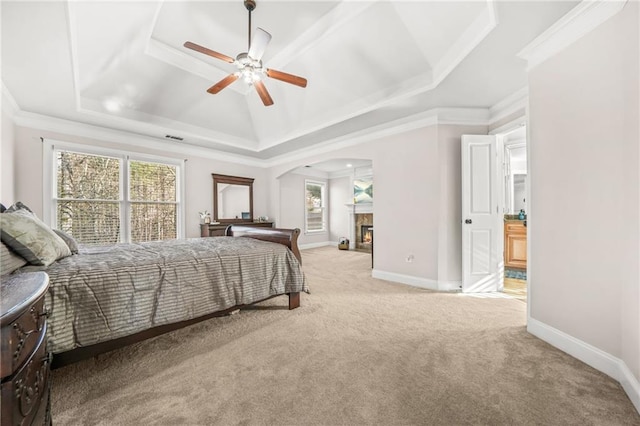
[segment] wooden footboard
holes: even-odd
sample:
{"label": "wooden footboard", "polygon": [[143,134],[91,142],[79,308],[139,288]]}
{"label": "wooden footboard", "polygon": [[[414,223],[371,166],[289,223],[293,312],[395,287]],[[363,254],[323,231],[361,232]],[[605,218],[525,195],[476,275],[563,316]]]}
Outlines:
{"label": "wooden footboard", "polygon": [[302,264],[302,260],[297,241],[300,233],[300,229],[268,228],[262,228],[237,225],[230,225],[225,232],[225,236],[242,237],[246,237],[283,244],[291,250],[301,264]]}

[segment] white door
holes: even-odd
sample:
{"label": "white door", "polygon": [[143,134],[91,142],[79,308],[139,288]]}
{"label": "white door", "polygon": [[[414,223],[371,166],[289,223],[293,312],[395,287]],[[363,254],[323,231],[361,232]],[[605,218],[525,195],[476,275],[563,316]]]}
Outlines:
{"label": "white door", "polygon": [[496,136],[474,135],[462,135],[462,273],[462,292],[485,292],[498,291],[502,280],[500,264],[502,255],[498,251],[500,246],[499,239],[503,237],[500,231],[498,173],[497,162],[497,143]]}

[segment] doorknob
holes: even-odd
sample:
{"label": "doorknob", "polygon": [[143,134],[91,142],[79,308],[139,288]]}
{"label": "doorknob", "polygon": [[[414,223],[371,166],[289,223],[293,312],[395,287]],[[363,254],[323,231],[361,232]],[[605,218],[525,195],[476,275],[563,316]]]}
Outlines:
{"label": "doorknob", "polygon": [[470,219],[465,219],[465,224],[472,224],[472,220]]}

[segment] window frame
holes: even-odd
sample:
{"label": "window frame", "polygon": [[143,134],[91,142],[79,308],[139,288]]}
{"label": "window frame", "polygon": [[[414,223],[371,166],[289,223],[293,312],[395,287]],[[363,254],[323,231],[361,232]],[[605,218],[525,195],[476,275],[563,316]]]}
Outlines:
{"label": "window frame", "polygon": [[[309,179],[305,179],[304,184],[304,212],[305,234],[311,234],[309,235],[325,233],[327,232],[327,186],[328,188],[327,182],[323,181]],[[321,198],[322,220],[322,229],[318,230],[308,230],[308,212],[306,204],[306,198],[307,186],[310,184],[317,185],[321,186]]]}
{"label": "window frame", "polygon": [[121,222],[120,233],[120,242],[131,243],[131,230],[130,215],[131,201],[129,197],[129,161],[135,161],[162,164],[176,167],[176,202],[177,226],[176,233],[177,239],[185,239],[185,181],[184,177],[186,160],[107,148],[80,144],[50,139],[43,139],[44,148],[43,159],[43,221],[53,228],[57,226],[57,165],[57,151],[67,151],[79,154],[111,157],[120,161],[119,187],[119,205]]}

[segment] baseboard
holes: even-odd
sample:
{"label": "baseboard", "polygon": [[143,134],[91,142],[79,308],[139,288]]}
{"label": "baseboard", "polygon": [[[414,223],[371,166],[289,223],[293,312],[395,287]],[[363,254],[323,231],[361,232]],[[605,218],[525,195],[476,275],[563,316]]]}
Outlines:
{"label": "baseboard", "polygon": [[372,272],[372,277],[374,278],[410,285],[416,287],[423,288],[431,290],[438,290],[438,285],[437,281],[413,276],[406,275],[390,272],[374,269]]}
{"label": "baseboard", "polygon": [[303,244],[299,245],[299,249],[302,250],[327,246],[334,245],[331,241],[324,241],[326,242],[313,243]]}
{"label": "baseboard", "polygon": [[445,281],[439,280],[438,283],[438,290],[443,291],[459,291],[461,290],[462,282],[460,281]]}
{"label": "baseboard", "polygon": [[418,277],[380,270],[374,269],[372,272],[372,277],[375,278],[394,282],[431,290],[440,291],[456,291],[460,290],[461,282],[449,281],[439,281]]}
{"label": "baseboard", "polygon": [[617,380],[619,381],[638,412],[640,414],[640,380],[636,378],[626,364],[621,359],[620,361],[621,378]]}
{"label": "baseboard", "polygon": [[620,382],[636,409],[640,414],[640,381],[632,373],[624,361],[604,351],[537,320],[532,318],[528,318],[527,331],[535,336],[581,361]]}

